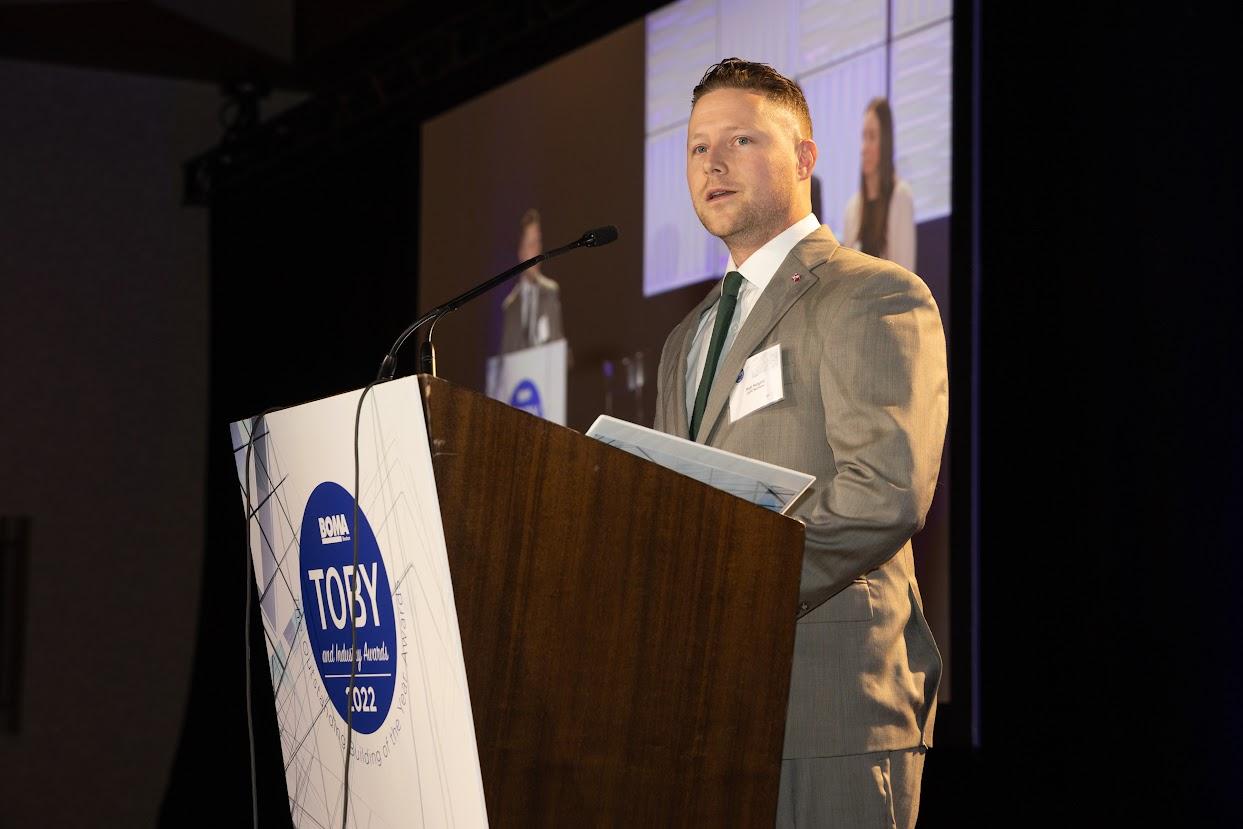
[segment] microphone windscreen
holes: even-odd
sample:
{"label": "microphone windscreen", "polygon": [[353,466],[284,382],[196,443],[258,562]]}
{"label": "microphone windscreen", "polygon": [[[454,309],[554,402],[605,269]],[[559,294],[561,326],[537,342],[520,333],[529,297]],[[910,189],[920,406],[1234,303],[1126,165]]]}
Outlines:
{"label": "microphone windscreen", "polygon": [[605,245],[615,241],[618,237],[618,229],[614,226],[610,225],[590,230],[583,235],[583,245],[589,247],[595,247]]}

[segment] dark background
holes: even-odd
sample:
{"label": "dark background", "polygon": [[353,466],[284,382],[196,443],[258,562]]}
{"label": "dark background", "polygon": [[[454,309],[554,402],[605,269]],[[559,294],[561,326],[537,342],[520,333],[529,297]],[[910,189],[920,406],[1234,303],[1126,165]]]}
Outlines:
{"label": "dark background", "polygon": [[[358,387],[373,374],[392,337],[417,310],[420,122],[639,17],[649,7],[606,10],[585,3],[459,4],[441,10],[363,3],[349,19],[334,18],[329,3],[295,3],[286,51],[221,36],[177,4],[8,5],[0,13],[5,82],[22,95],[58,112],[40,136],[54,151],[4,168],[26,186],[4,200],[5,511],[35,515],[28,606],[65,605],[60,567],[128,602],[115,563],[150,555],[157,588],[195,583],[201,570],[197,635],[185,621],[163,645],[169,654],[133,667],[168,693],[164,753],[144,751],[142,712],[128,714],[122,689],[70,671],[76,647],[101,658],[134,646],[123,634],[98,635],[67,609],[28,621],[18,733],[0,736],[0,772],[17,783],[0,806],[0,826],[94,809],[100,822],[131,823],[134,814],[166,825],[240,825],[249,819],[249,787],[241,663],[243,547],[224,424],[267,407]],[[1149,14],[1121,5],[958,6],[955,11],[955,166],[952,260],[956,418],[976,412],[976,431],[960,426],[952,433],[954,589],[972,591],[971,555],[978,549],[978,609],[955,598],[955,653],[978,641],[978,691],[938,723],[938,746],[928,755],[921,826],[1237,825],[1242,770],[1237,593],[1239,556],[1232,532],[1242,499],[1234,248],[1240,224],[1237,142],[1230,129],[1231,25],[1211,14],[1179,6]],[[297,104],[249,126],[233,105],[181,178],[166,165],[166,186],[183,185],[191,207],[165,201],[165,212],[202,211],[201,288],[162,293],[150,309],[125,300],[153,295],[124,276],[164,240],[151,235],[101,241],[61,289],[43,293],[51,263],[70,261],[100,228],[131,227],[163,214],[132,186],[56,188],[94,133],[80,129],[90,99],[57,100],[66,84],[40,81],[67,70],[176,78],[203,91],[222,80],[277,85]],[[202,550],[179,554],[185,567],[159,569],[173,554],[169,539],[133,534],[80,552],[78,537],[39,529],[81,519],[46,506],[56,495],[39,475],[39,452],[72,433],[83,443],[134,442],[123,424],[140,423],[146,462],[185,467],[204,503],[178,507],[203,528]],[[288,821],[269,687],[255,683],[259,794],[266,826]],[[45,726],[63,714],[39,703],[62,684],[72,685],[94,720],[112,723],[94,732]],[[239,338],[248,305],[284,309],[257,338]],[[118,450],[70,475],[103,477],[135,456]],[[85,397],[77,377],[133,377],[128,366],[142,364],[142,381],[99,381]],[[151,321],[174,316],[199,320],[189,339]],[[181,682],[161,686],[159,659],[180,660]],[[152,782],[136,794],[117,769],[135,765]],[[45,246],[30,246],[31,228],[56,228]],[[116,345],[137,337],[155,345],[138,355]],[[74,174],[93,183],[114,157]],[[160,359],[160,349],[185,350],[191,362]],[[64,308],[99,294],[67,323]],[[978,733],[961,705],[978,703]],[[155,417],[162,406],[186,407],[182,415]],[[145,148],[134,117],[124,128]],[[174,106],[160,110],[171,122],[185,116]],[[116,504],[147,494],[119,491]]]}

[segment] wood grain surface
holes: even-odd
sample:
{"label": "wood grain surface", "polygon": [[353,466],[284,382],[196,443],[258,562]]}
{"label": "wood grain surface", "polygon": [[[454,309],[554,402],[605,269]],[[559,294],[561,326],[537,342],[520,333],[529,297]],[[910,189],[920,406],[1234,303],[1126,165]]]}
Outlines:
{"label": "wood grain surface", "polygon": [[802,553],[802,528],[798,523],[561,427],[431,377],[421,378],[491,826],[772,826],[775,813]]}

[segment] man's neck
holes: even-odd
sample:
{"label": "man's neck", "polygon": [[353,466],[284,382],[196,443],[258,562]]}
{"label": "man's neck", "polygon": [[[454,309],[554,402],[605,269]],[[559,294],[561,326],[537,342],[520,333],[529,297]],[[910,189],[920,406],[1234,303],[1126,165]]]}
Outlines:
{"label": "man's neck", "polygon": [[741,261],[734,259],[735,251],[739,251],[741,246],[736,245],[731,248],[730,270],[740,271],[749,282],[762,289],[775,270],[797,244],[820,226],[818,218],[809,211],[803,218],[793,222],[759,247],[752,251]]}
{"label": "man's neck", "polygon": [[740,267],[755,253],[798,221],[798,218],[786,220],[779,227],[772,227],[760,232],[748,233],[744,239],[741,233],[723,240],[736,267]]}
{"label": "man's neck", "polygon": [[730,245],[727,241],[727,249],[729,250],[731,258],[737,267],[745,263],[747,259],[763,246],[761,245],[742,247],[737,247]]}
{"label": "man's neck", "polygon": [[774,229],[769,229],[761,233],[748,234],[745,239],[740,239],[736,236],[723,239],[732,259],[736,266],[741,266],[757,251],[784,231],[793,221]]}

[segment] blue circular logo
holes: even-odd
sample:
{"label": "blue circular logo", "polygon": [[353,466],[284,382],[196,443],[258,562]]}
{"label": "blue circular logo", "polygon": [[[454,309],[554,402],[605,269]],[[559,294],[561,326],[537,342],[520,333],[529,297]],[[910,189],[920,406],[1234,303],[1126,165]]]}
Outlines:
{"label": "blue circular logo", "polygon": [[[391,705],[396,676],[396,650],[395,621],[390,585],[374,533],[360,507],[354,527],[354,499],[345,489],[333,482],[323,482],[316,487],[307,502],[301,526],[300,545],[301,594],[308,640],[326,690],[343,721],[352,712],[351,727],[359,733],[372,734],[383,724]],[[358,649],[352,647],[349,606],[353,604]],[[352,660],[356,666],[354,688],[349,689]],[[358,547],[357,574],[354,568],[354,541]]]}

